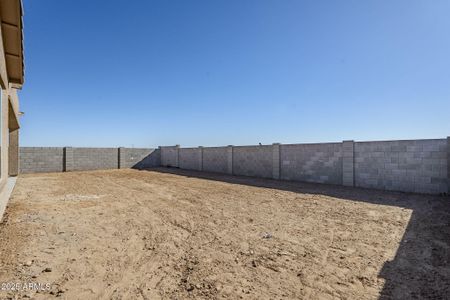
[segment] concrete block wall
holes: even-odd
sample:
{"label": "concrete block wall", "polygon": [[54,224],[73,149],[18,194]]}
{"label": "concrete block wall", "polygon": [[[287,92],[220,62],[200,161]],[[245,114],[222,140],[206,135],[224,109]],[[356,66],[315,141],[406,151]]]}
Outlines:
{"label": "concrete block wall", "polygon": [[198,153],[198,170],[201,171],[203,170],[203,147],[201,146],[197,147],[199,148]]}
{"label": "concrete block wall", "polygon": [[161,164],[160,157],[160,149],[135,148],[119,148],[119,169],[129,168],[144,169],[162,165]]}
{"label": "concrete block wall", "polygon": [[301,144],[280,144],[253,146],[239,146],[182,148],[178,145],[156,149],[104,148],[90,148],[24,147],[20,148],[20,173],[53,172],[125,168],[149,168],[159,166],[168,166],[186,169],[220,173],[277,179],[323,183],[398,191],[437,194],[450,192],[450,137],[444,139],[397,141],[365,142],[346,141],[339,143]]}
{"label": "concrete block wall", "polygon": [[60,147],[21,147],[19,150],[19,155],[20,159],[19,166],[19,172],[23,174],[31,173],[52,172],[62,172],[64,169],[64,148]]}
{"label": "concrete block wall", "polygon": [[119,165],[118,156],[118,148],[73,148],[73,167],[70,171],[96,170],[113,169],[117,169]]}
{"label": "concrete block wall", "polygon": [[280,179],[280,171],[281,167],[280,162],[280,144],[278,143],[274,143],[272,146],[272,178],[275,179]]}
{"label": "concrete block wall", "polygon": [[448,147],[446,139],[438,139],[434,140],[420,140],[398,141],[372,142],[359,142],[355,143],[355,186],[389,190],[435,194],[448,192]]}
{"label": "concrete block wall", "polygon": [[161,166],[170,167],[179,167],[179,145],[175,145],[177,146],[168,146],[160,147],[161,155]]}
{"label": "concrete block wall", "polygon": [[281,167],[280,178],[284,180],[289,180],[311,182],[334,184],[342,184],[342,143],[324,143],[320,144],[298,144],[280,145],[280,159]]}
{"label": "concrete block wall", "polygon": [[355,142],[351,140],[338,143],[297,144],[280,144],[253,146],[237,146],[194,148],[167,147],[166,160],[174,162],[179,158],[178,168],[247,176],[288,180],[332,184],[408,192],[426,193],[430,194],[449,193],[450,183],[450,137],[445,139],[400,141],[370,142]]}
{"label": "concrete block wall", "polygon": [[179,166],[181,169],[194,170],[201,170],[201,162],[199,158],[200,152],[203,150],[200,148],[180,148],[179,151]]}
{"label": "concrete block wall", "polygon": [[21,174],[31,173],[52,172],[62,172],[109,169],[126,168],[133,168],[142,169],[154,167],[161,165],[160,156],[160,151],[157,149],[117,148],[88,148],[56,147],[21,147],[19,153],[19,168]]}
{"label": "concrete block wall", "polygon": [[450,137],[447,137],[447,184],[448,192],[450,195]]}
{"label": "concrete block wall", "polygon": [[234,146],[230,145],[226,147],[227,155],[227,174],[232,175],[233,175],[233,147]]}
{"label": "concrete block wall", "polygon": [[203,147],[203,171],[221,173],[229,173],[229,167],[228,160],[229,158],[228,147]]}
{"label": "concrete block wall", "polygon": [[73,148],[71,147],[65,147],[63,151],[64,151],[63,171],[66,172],[73,171],[74,169],[74,161]]}
{"label": "concrete block wall", "polygon": [[233,166],[232,168],[233,174],[238,175],[257,177],[268,178],[273,178],[273,150],[271,144],[270,146],[264,145],[266,146],[238,146],[232,148],[232,162]]}
{"label": "concrete block wall", "polygon": [[342,147],[342,173],[343,171],[342,177],[343,185],[346,186],[354,186],[354,141],[344,141]]}

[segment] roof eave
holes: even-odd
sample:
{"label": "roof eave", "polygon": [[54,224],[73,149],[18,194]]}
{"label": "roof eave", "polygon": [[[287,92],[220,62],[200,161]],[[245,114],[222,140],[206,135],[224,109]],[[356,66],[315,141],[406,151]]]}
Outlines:
{"label": "roof eave", "polygon": [[1,26],[3,38],[3,44],[5,52],[6,67],[8,76],[8,80],[11,85],[16,88],[21,88],[24,82],[23,33],[23,15],[22,0],[0,0],[0,10]]}

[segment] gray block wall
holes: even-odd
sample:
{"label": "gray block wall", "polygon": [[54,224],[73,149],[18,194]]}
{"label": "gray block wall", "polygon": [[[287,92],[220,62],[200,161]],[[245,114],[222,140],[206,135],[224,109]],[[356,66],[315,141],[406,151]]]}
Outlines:
{"label": "gray block wall", "polygon": [[273,150],[271,145],[269,146],[243,146],[233,147],[232,151],[233,156],[232,161],[233,165],[232,170],[233,170],[233,174],[247,176],[268,178],[272,178],[273,174]]}
{"label": "gray block wall", "polygon": [[54,172],[125,168],[149,168],[157,166],[170,166],[185,169],[266,178],[334,184],[386,190],[435,194],[450,192],[450,137],[444,139],[397,141],[358,142],[346,141],[339,143],[304,144],[279,144],[256,146],[237,146],[215,147],[182,148],[178,146],[162,147],[158,149],[98,148],[21,147],[19,152],[20,158],[20,173]]}
{"label": "gray block wall", "polygon": [[155,167],[161,165],[160,158],[160,151],[156,149],[120,148],[93,148],[51,147],[21,147],[19,151],[19,166],[21,174],[31,173],[52,172],[95,170],[125,168],[133,168],[142,169]]}
{"label": "gray block wall", "polygon": [[354,164],[354,141],[344,141],[342,147],[342,158],[343,162],[342,166],[343,170],[342,179],[344,187],[345,186],[354,186],[354,169],[355,171]]}
{"label": "gray block wall", "polygon": [[161,155],[161,165],[167,167],[179,167],[179,147],[178,145],[176,146],[170,146],[160,147]]}
{"label": "gray block wall", "polygon": [[117,169],[119,165],[118,156],[118,148],[73,148],[73,166],[72,171],[94,170]]}
{"label": "gray block wall", "polygon": [[228,173],[229,166],[228,165],[228,147],[203,147],[203,171],[221,173]]}
{"label": "gray block wall", "polygon": [[201,170],[201,167],[199,157],[201,150],[201,148],[180,148],[179,151],[179,166],[181,169],[194,170]]}
{"label": "gray block wall", "polygon": [[324,143],[322,144],[300,144],[280,145],[280,159],[281,169],[280,178],[286,180],[312,182],[334,184],[342,184],[342,143]]}
{"label": "gray block wall", "polygon": [[180,159],[179,167],[188,169],[201,170],[220,173],[287,180],[332,184],[408,192],[413,192],[434,194],[449,193],[450,162],[450,138],[445,139],[374,142],[355,142],[351,140],[337,143],[295,144],[274,144],[270,146],[238,146],[195,148],[188,149],[169,147],[167,153],[168,160]]}
{"label": "gray block wall", "polygon": [[275,179],[280,179],[280,172],[281,168],[280,163],[280,144],[278,143],[274,143],[272,146],[272,168],[273,166],[272,173],[272,178]]}
{"label": "gray block wall", "polygon": [[31,173],[52,172],[62,172],[64,168],[64,148],[60,147],[21,147],[19,150],[19,156],[20,160],[19,165],[19,172],[23,174]]}
{"label": "gray block wall", "polygon": [[135,148],[119,148],[119,168],[123,169],[126,168],[145,169],[155,167],[161,165],[160,156],[160,149]]}
{"label": "gray block wall", "polygon": [[446,139],[438,139],[436,140],[421,140],[399,141],[373,142],[359,142],[355,143],[355,185],[361,187],[411,192],[426,193],[443,193],[448,191],[448,177],[447,170],[448,166],[447,157],[447,152],[448,148]]}
{"label": "gray block wall", "polygon": [[73,148],[71,147],[65,147],[64,150],[64,163],[63,161],[64,169],[63,167],[64,172],[74,171],[74,161]]}
{"label": "gray block wall", "polygon": [[447,137],[447,184],[448,192],[450,195],[450,137]]}

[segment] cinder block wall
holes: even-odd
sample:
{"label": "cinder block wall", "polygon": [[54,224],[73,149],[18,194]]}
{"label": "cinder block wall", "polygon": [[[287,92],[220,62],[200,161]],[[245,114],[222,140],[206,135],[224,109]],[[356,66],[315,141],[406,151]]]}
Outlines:
{"label": "cinder block wall", "polygon": [[118,148],[73,148],[73,167],[71,171],[95,170],[110,169],[117,169],[119,165],[118,158]]}
{"label": "cinder block wall", "polygon": [[161,154],[167,162],[163,165],[195,170],[258,177],[362,187],[386,190],[435,194],[449,192],[450,161],[450,138],[445,139],[397,141],[365,142],[345,141],[338,143],[296,144],[281,144],[253,146],[201,147],[197,148],[161,147]]}
{"label": "cinder block wall", "polygon": [[20,158],[19,163],[21,174],[32,173],[73,171],[96,170],[126,168],[133,168],[142,169],[154,167],[161,165],[160,156],[160,151],[157,149],[117,148],[93,148],[51,147],[21,147],[19,153]]}
{"label": "cinder block wall", "polygon": [[199,157],[200,153],[199,152],[203,150],[200,148],[180,148],[179,151],[179,166],[181,169],[194,170],[200,170],[200,162]]}
{"label": "cinder block wall", "polygon": [[120,162],[119,167],[122,168],[131,168],[142,169],[149,168],[161,165],[160,157],[160,153],[159,149],[134,148],[119,148],[119,158]]}
{"label": "cinder block wall", "polygon": [[19,150],[19,155],[20,159],[19,166],[19,172],[23,174],[29,173],[52,172],[62,172],[64,169],[64,148],[60,147],[21,147]]}
{"label": "cinder block wall", "polygon": [[179,150],[178,152],[179,146],[177,145],[172,147],[173,146],[160,147],[161,153],[161,165],[167,167],[179,167]]}
{"label": "cinder block wall", "polygon": [[422,140],[400,141],[372,142],[359,142],[355,143],[355,186],[391,190],[425,193],[443,193],[448,191],[447,174],[447,141],[444,139],[436,140]]}
{"label": "cinder block wall", "polygon": [[363,142],[346,141],[339,143],[296,144],[249,146],[241,146],[181,148],[177,145],[155,149],[107,148],[64,148],[24,147],[20,148],[20,173],[52,172],[124,168],[149,168],[159,166],[169,166],[192,170],[277,179],[323,183],[398,191],[436,194],[450,192],[450,138],[445,139]]}
{"label": "cinder block wall", "polygon": [[232,161],[233,165],[232,172],[235,175],[239,175],[257,177],[268,178],[272,178],[273,172],[273,161],[272,146],[240,146],[232,148]]}
{"label": "cinder block wall", "polygon": [[280,153],[281,173],[280,175],[281,179],[288,180],[311,182],[334,184],[342,184],[342,143],[325,143],[321,144],[300,144],[280,145]]}
{"label": "cinder block wall", "polygon": [[203,171],[211,172],[224,173],[228,173],[228,158],[227,147],[204,147],[203,150]]}

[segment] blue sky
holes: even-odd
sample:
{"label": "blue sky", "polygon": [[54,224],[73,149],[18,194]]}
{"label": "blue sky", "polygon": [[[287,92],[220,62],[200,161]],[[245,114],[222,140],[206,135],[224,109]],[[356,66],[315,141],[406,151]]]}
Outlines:
{"label": "blue sky", "polygon": [[24,0],[26,84],[21,92],[21,109],[25,114],[21,121],[21,144],[25,146],[110,146],[141,147],[178,144],[185,146],[237,145],[256,144],[340,141],[345,139],[372,140],[423,138],[443,138],[450,134],[450,0],[363,1],[215,0],[106,1],[78,0]]}

